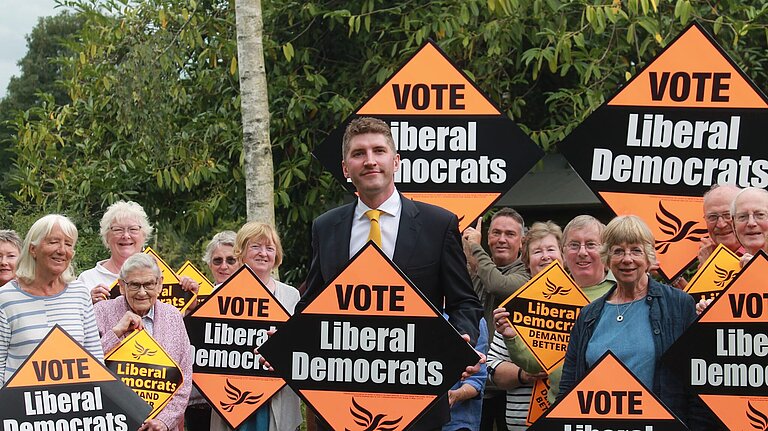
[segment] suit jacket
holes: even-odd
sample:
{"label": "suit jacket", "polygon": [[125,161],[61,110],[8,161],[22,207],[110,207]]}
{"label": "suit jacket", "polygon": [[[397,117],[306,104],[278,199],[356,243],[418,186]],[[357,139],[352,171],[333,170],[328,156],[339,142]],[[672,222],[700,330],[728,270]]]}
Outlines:
{"label": "suit jacket", "polygon": [[[401,195],[402,209],[393,258],[394,262],[432,303],[438,309],[447,313],[450,321],[458,332],[468,334],[474,346],[479,336],[479,321],[482,316],[483,309],[472,287],[458,229],[458,220],[455,215],[439,207],[407,199]],[[343,268],[349,262],[349,242],[356,201],[327,212],[316,219],[312,227],[312,257],[307,280],[307,289],[296,307],[296,313],[301,312],[306,306]],[[416,423],[415,430],[438,428],[450,419],[447,396],[443,399]]]}
{"label": "suit jacket", "polygon": [[[178,365],[181,369],[184,380],[182,385],[166,406],[159,412],[156,418],[162,421],[171,430],[176,429],[183,419],[192,386],[192,349],[181,314],[176,308],[171,305],[156,301],[154,307],[153,330],[152,336]],[[130,308],[125,298],[121,294],[118,298],[94,303],[94,310],[103,348],[105,355],[118,346],[122,339],[117,337],[112,329],[116,324]]]}

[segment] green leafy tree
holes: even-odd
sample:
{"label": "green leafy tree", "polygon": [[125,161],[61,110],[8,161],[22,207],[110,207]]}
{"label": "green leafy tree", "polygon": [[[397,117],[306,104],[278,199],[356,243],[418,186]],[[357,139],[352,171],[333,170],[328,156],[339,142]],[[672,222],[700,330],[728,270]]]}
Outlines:
{"label": "green leafy tree", "polygon": [[[406,60],[428,37],[434,40],[537,144],[550,151],[579,123],[649,61],[694,18],[705,24],[744,70],[763,88],[768,80],[763,61],[767,46],[766,5],[757,1],[626,0],[609,2],[544,0],[320,1],[271,0],[263,2],[264,48],[271,118],[270,127],[277,226],[284,239],[286,258],[280,273],[291,283],[302,281],[308,262],[310,220],[342,199],[342,187],[311,157],[311,151]],[[234,2],[222,0],[148,0],[140,2],[73,0],[66,3],[85,20],[82,30],[66,44],[72,54],[62,59],[61,76],[72,102],[63,104],[51,98],[18,116],[14,125],[17,162],[13,174],[14,200],[28,207],[60,208],[95,223],[106,205],[123,197],[143,204],[159,228],[158,248],[169,261],[190,255],[221,226],[241,223],[245,218],[239,78],[236,56]]]}

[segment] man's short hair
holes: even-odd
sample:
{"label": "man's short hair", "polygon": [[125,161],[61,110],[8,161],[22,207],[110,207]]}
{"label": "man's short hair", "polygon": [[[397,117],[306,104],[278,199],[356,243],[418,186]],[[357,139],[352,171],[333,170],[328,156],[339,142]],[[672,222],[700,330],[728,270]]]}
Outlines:
{"label": "man's short hair", "polygon": [[346,158],[349,148],[349,141],[356,136],[369,133],[376,134],[380,134],[384,136],[386,141],[393,151],[396,152],[396,149],[389,125],[385,122],[379,119],[370,117],[360,117],[351,121],[347,127],[343,136],[342,143],[342,160]]}
{"label": "man's short hair", "polygon": [[[505,207],[495,212],[491,219],[491,224],[497,217],[509,217],[513,219],[519,223],[521,227],[521,229],[525,229],[525,225],[523,217],[515,210],[509,207]],[[520,233],[523,234],[523,232]]]}

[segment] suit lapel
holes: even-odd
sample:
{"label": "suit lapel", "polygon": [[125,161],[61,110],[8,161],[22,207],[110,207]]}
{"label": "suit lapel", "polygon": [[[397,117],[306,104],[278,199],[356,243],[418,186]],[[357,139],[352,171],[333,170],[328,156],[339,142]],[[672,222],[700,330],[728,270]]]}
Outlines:
{"label": "suit lapel", "polygon": [[422,225],[419,217],[419,211],[415,204],[410,200],[401,195],[402,211],[398,231],[393,260],[398,267],[403,268],[406,263],[409,262],[412,254],[417,248],[417,242]]}
{"label": "suit lapel", "polygon": [[326,251],[324,254],[327,258],[323,269],[324,277],[327,280],[336,275],[349,260],[349,248],[351,233],[352,220],[357,200],[347,205],[342,212],[340,216],[331,227],[330,238],[330,245],[331,249]]}

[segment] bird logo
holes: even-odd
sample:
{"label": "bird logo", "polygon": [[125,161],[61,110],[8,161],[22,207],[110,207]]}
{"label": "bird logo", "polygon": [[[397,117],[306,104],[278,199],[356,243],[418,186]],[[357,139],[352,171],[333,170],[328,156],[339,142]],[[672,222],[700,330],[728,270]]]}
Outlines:
{"label": "bird logo", "polygon": [[144,356],[154,356],[157,352],[157,350],[151,350],[142,346],[137,340],[134,344],[135,350],[131,355],[136,360],[140,360]]}
{"label": "bird logo", "polygon": [[755,429],[760,431],[764,431],[768,430],[768,416],[762,412],[758,410],[748,401],[748,409],[746,415],[750,422],[750,425]]}
{"label": "bird logo", "polygon": [[545,283],[547,287],[543,295],[545,299],[550,300],[553,296],[557,295],[561,295],[566,296],[571,290],[571,288],[567,288],[563,286],[559,286],[547,279]]}
{"label": "bird logo", "polygon": [[[354,418],[354,422],[361,427],[360,431],[393,431],[397,429],[402,419],[402,416],[396,419],[385,420],[386,416],[385,414],[378,414],[374,416],[371,412],[359,404],[353,397],[352,400],[352,407],[350,407],[350,412]],[[351,431],[347,427],[344,431]]]}
{"label": "bird logo", "polygon": [[220,401],[220,404],[223,410],[227,412],[232,412],[235,407],[241,404],[257,404],[264,394],[254,394],[250,391],[242,391],[236,387],[227,378],[225,387],[224,389],[228,398],[233,402],[227,403]]}
{"label": "bird logo", "polygon": [[662,254],[666,253],[671,244],[684,240],[688,240],[694,242],[700,242],[708,230],[702,228],[694,229],[698,221],[688,221],[684,223],[676,216],[662,205],[662,201],[659,201],[659,210],[661,214],[657,213],[656,218],[660,225],[659,228],[663,233],[670,236],[667,240],[656,240],[655,249]]}
{"label": "bird logo", "polygon": [[727,270],[719,267],[715,264],[715,273],[718,277],[718,279],[714,281],[715,285],[720,288],[724,288],[735,276],[738,270]]}

